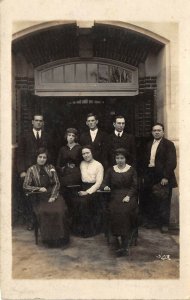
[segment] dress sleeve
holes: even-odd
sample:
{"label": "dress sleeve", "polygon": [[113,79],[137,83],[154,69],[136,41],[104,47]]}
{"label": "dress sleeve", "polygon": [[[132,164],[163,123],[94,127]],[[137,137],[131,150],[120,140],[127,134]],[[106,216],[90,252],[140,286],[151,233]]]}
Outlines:
{"label": "dress sleeve", "polygon": [[101,189],[104,189],[105,186],[109,186],[111,189],[111,176],[112,168],[114,167],[109,168],[106,172],[105,175],[105,176],[101,185]]}
{"label": "dress sleeve", "polygon": [[137,174],[134,168],[131,177],[132,175],[132,179],[131,186],[127,195],[130,197],[137,195],[137,186],[138,188]]}
{"label": "dress sleeve", "polygon": [[33,172],[31,166],[27,171],[24,181],[23,186],[23,188],[25,191],[32,192],[36,191],[40,189],[40,187],[37,187],[32,185],[33,177]]}
{"label": "dress sleeve", "polygon": [[95,177],[96,175],[96,181],[94,185],[87,190],[85,191],[89,194],[95,193],[100,187],[103,180],[103,177],[104,171],[103,167],[100,163],[97,167]]}
{"label": "dress sleeve", "polygon": [[52,198],[57,198],[59,194],[60,184],[57,174],[53,165],[51,165],[49,166],[50,170],[53,169],[54,169],[54,172],[52,172],[52,181],[53,183],[51,195]]}

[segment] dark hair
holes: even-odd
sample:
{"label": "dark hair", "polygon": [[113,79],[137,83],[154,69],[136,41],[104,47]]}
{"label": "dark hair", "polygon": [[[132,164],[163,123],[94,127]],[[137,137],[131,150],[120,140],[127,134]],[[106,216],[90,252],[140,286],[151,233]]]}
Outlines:
{"label": "dark hair", "polygon": [[125,157],[126,161],[126,163],[131,164],[131,159],[132,161],[131,155],[123,148],[117,148],[114,152],[115,159],[117,155],[123,155]]}
{"label": "dark hair", "polygon": [[44,118],[42,114],[40,113],[36,113],[34,114],[33,115],[33,119],[32,119],[33,121],[36,116],[41,116],[43,119],[44,121]]}
{"label": "dark hair", "polygon": [[162,127],[162,128],[164,132],[164,125],[162,123],[156,122],[158,123],[153,124],[152,128],[153,130],[153,127],[158,125]]}
{"label": "dark hair", "polygon": [[85,149],[89,149],[91,152],[93,157],[94,155],[93,147],[90,145],[84,145],[83,147],[82,145],[81,152],[82,155],[82,150]]}
{"label": "dark hair", "polygon": [[37,149],[36,154],[36,160],[37,158],[40,154],[41,154],[45,153],[47,157],[47,162],[49,158],[49,154],[47,148],[43,147],[41,147]]}
{"label": "dark hair", "polygon": [[126,118],[122,115],[115,115],[114,118],[113,122],[115,123],[116,121],[116,119],[121,118],[125,119]]}
{"label": "dark hair", "polygon": [[75,142],[79,141],[78,140],[78,133],[77,129],[73,128],[68,128],[65,133],[64,137],[66,138],[64,139],[67,139],[67,135],[70,133],[73,133],[75,136]]}
{"label": "dark hair", "polygon": [[86,120],[90,117],[94,117],[97,121],[98,119],[97,115],[93,113],[89,113],[86,118]]}

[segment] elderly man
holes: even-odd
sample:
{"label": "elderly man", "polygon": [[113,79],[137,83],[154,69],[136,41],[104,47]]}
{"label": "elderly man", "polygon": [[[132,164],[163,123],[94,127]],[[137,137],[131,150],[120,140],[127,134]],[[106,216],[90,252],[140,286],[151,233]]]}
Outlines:
{"label": "elderly man", "polygon": [[145,216],[147,222],[146,227],[151,228],[158,226],[160,227],[162,233],[168,232],[169,221],[170,217],[170,208],[172,192],[172,188],[177,186],[176,178],[174,172],[176,165],[176,150],[174,144],[170,141],[164,137],[164,126],[160,123],[156,123],[152,128],[152,132],[153,140],[148,143],[145,154],[144,167],[144,181],[142,194],[140,202],[141,213]]}

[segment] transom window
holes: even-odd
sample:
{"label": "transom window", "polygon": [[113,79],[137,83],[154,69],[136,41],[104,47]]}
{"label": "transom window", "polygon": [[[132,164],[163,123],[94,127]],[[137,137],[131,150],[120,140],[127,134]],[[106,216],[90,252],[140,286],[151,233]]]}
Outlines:
{"label": "transom window", "polygon": [[[86,96],[93,92],[99,95],[108,95],[109,92],[115,95],[134,95],[138,94],[138,69],[135,67],[108,59],[93,59],[90,61],[77,59],[74,61],[57,61],[36,68],[35,73],[35,94],[47,96],[50,91],[52,96],[55,95],[68,95],[74,93],[78,96]],[[80,95],[82,91],[83,95]]]}
{"label": "transom window", "polygon": [[109,65],[105,64],[91,63],[76,63],[74,64],[68,64],[42,71],[41,76],[42,83],[50,83],[54,82],[61,83],[59,82],[66,83],[132,83],[132,71],[116,66]]}

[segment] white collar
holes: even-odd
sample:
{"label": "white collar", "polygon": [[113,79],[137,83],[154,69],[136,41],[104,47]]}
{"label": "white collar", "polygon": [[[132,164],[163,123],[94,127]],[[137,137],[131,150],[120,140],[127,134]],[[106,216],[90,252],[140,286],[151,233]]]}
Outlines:
{"label": "white collar", "polygon": [[128,172],[127,171],[132,167],[130,165],[126,164],[125,168],[121,169],[116,165],[113,166],[114,171],[118,173]]}
{"label": "white collar", "polygon": [[90,132],[93,134],[97,133],[98,129],[97,127],[95,130],[91,130],[90,128]]}
{"label": "white collar", "polygon": [[122,132],[118,132],[116,129],[114,132],[117,137],[119,133],[121,138],[122,134],[123,136],[123,130]]}
{"label": "white collar", "polygon": [[37,132],[41,134],[41,129],[39,130],[37,130],[33,128],[33,131],[35,135],[35,137]]}
{"label": "white collar", "polygon": [[154,139],[153,142],[153,143],[158,142],[156,143],[161,143],[159,142],[163,139],[162,138],[158,140]]}

